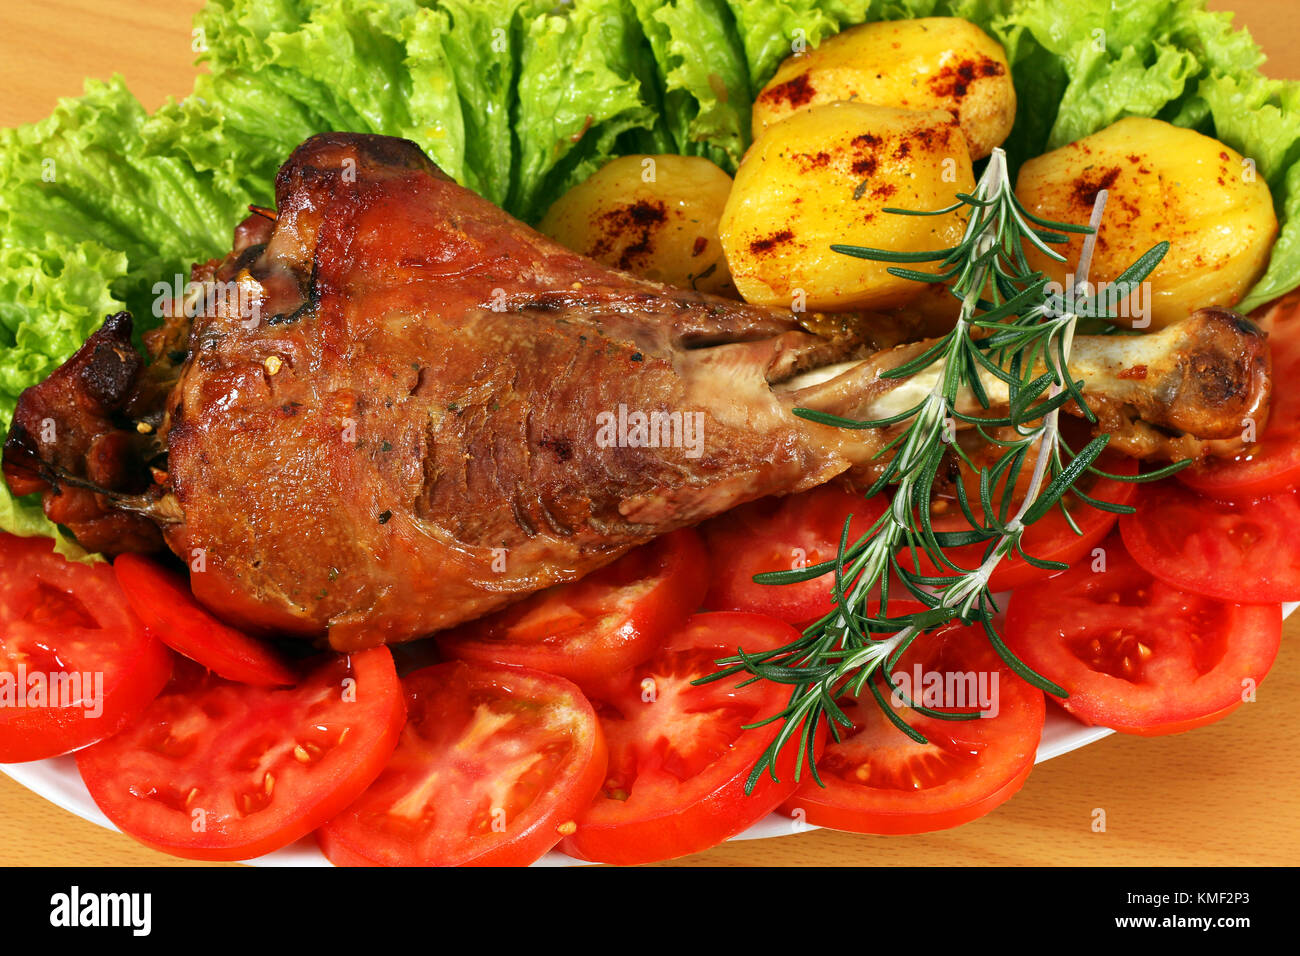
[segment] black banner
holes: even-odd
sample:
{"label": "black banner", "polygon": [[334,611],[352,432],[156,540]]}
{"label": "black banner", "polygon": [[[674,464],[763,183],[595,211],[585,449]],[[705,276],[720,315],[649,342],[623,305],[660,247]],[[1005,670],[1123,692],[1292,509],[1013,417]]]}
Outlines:
{"label": "black banner", "polygon": [[74,944],[103,940],[127,946],[152,940],[210,945],[319,942],[337,946],[353,941],[374,946],[415,933],[430,943],[498,945],[515,932],[535,943],[546,932],[607,934],[612,922],[650,946],[713,938],[735,948],[763,947],[792,934],[802,947],[843,946],[848,936],[871,946],[988,945],[988,932],[1046,946],[1092,938],[1180,939],[1192,934],[1230,944],[1258,932],[1289,933],[1294,920],[1292,872],[1254,869],[926,870],[893,868],[778,872],[736,868],[696,885],[695,867],[675,871],[586,867],[560,870],[366,871],[331,869],[9,869],[7,942],[42,937]]}

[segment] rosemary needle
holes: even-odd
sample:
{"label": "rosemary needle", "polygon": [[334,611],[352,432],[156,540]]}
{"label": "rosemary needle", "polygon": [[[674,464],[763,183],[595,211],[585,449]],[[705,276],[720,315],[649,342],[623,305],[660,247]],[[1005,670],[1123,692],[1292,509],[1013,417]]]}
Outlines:
{"label": "rosemary needle", "polygon": [[[826,424],[849,428],[895,428],[898,432],[868,496],[892,488],[892,504],[859,539],[851,540],[846,519],[836,559],[806,568],[757,575],[755,581],[773,585],[805,581],[833,571],[832,610],[787,646],[752,656],[741,650],[700,682],[733,678],[770,680],[791,686],[787,708],[754,725],[782,724],[747,780],[750,791],[764,772],[773,776],[782,749],[797,742],[796,780],[807,767],[820,784],[813,751],[816,725],[824,721],[835,736],[851,723],[836,700],[868,691],[890,721],[913,740],[926,741],[890,705],[879,684],[897,693],[890,676],[903,652],[918,637],[954,622],[979,623],[1003,661],[1022,678],[1059,697],[1066,693],[1019,660],[1002,641],[993,622],[997,609],[988,581],[999,562],[1012,553],[1039,568],[1062,570],[1066,565],[1036,559],[1021,547],[1025,529],[1057,506],[1069,516],[1063,497],[1088,473],[1110,437],[1100,434],[1076,453],[1062,440],[1058,411],[1070,401],[1092,422],[1096,421],[1068,367],[1076,323],[1081,315],[1108,316],[1109,302],[1088,294],[1087,275],[1106,194],[1099,192],[1089,226],[1044,221],[1030,214],[1014,196],[1003,150],[995,149],[974,191],[943,211],[967,210],[968,219],[961,242],[951,248],[924,253],[902,253],[845,245],[831,246],[837,253],[894,264],[889,273],[918,281],[946,281],[962,305],[954,328],[918,357],[884,374],[903,378],[933,368],[935,383],[924,399],[902,416],[864,422],[797,408],[794,414]],[[960,482],[956,492],[970,531],[937,533],[930,524],[931,506],[940,465],[948,453],[957,454],[979,479],[979,501],[971,505]],[[1066,259],[1053,248],[1071,234],[1086,234],[1076,280],[1064,293],[1050,293],[1047,277],[1027,264],[1025,242],[1063,263]],[[979,430],[1000,451],[993,464],[977,465],[952,438],[954,421]],[[1160,243],[1142,256],[1112,283],[1121,295],[1145,280],[1164,256],[1169,243]],[[926,609],[892,618],[886,611],[891,575]],[[984,542],[981,564],[971,569],[960,567],[944,549]],[[900,697],[913,711],[941,719],[971,719],[979,714],[951,714]],[[924,554],[941,573],[922,576],[899,561]],[[1019,477],[1029,460],[1033,469],[1023,501],[1014,502]],[[1006,393],[1006,412],[991,413],[990,389]],[[1182,463],[1125,480],[1151,480],[1174,472]],[[904,267],[917,262],[939,262],[934,274]],[[959,397],[973,403],[986,414],[959,412]],[[888,209],[898,215],[933,215],[940,211]],[[869,613],[868,600],[880,594],[880,612]]]}

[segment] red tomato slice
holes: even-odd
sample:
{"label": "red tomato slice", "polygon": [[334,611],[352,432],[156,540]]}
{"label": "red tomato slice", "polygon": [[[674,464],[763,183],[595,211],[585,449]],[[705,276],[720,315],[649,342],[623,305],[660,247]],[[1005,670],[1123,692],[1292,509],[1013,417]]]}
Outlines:
{"label": "red tomato slice", "polygon": [[1017,590],[1010,599],[1005,626],[1007,643],[1024,662],[1065,689],[1069,696],[1059,703],[1084,722],[1142,735],[1175,733],[1219,719],[1242,702],[1244,687],[1258,685],[1271,666],[1280,646],[1282,617],[1279,605],[1235,605],[1174,588],[1143,571],[1125,550],[1118,534],[1104,542],[1106,569],[1093,572],[1091,564],[1081,564],[1047,582]]}
{"label": "red tomato slice", "polygon": [[1273,311],[1268,341],[1271,355],[1273,388],[1267,422],[1257,440],[1232,459],[1216,459],[1184,469],[1176,475],[1180,481],[1210,497],[1229,498],[1266,495],[1300,482],[1300,391],[1290,384],[1300,378],[1300,298]]}
{"label": "red tomato slice", "polygon": [[544,590],[501,612],[438,635],[437,644],[448,658],[526,667],[567,678],[581,684],[606,679],[648,658],[665,637],[699,607],[708,579],[708,557],[696,531],[684,528],[628,553],[614,563],[579,580]]}
{"label": "red tomato slice", "polygon": [[0,535],[0,763],[28,761],[59,755],[106,738],[139,715],[165,685],[172,670],[172,654],[149,634],[129,607],[107,564],[89,565],[68,561],[54,552],[52,539]]}
{"label": "red tomato slice", "polygon": [[381,646],[347,656],[330,655],[294,688],[270,689],[225,681],[184,660],[178,661],[176,677],[140,718],[117,735],[78,754],[77,765],[94,801],[116,826],[144,844],[181,857],[211,860],[238,860],[261,856],[303,837],[345,809],[375,780],[392,754],[405,719],[404,702],[390,651]]}
{"label": "red tomato slice", "polygon": [[[903,655],[894,676],[912,701],[947,712],[961,713],[996,707],[996,717],[951,722],[912,711],[897,701],[896,711],[929,742],[918,744],[891,723],[865,689],[862,699],[846,698],[840,702],[855,728],[829,743],[817,766],[825,787],[808,777],[782,809],[794,817],[801,812],[808,823],[855,832],[883,834],[918,833],[950,828],[983,816],[1018,792],[1032,768],[1045,719],[1045,695],[1015,675],[998,656],[980,627],[960,625],[918,637]],[[953,697],[928,696],[927,686],[937,679],[952,685]],[[888,700],[891,691],[882,684],[882,691]]]}
{"label": "red tomato slice", "polygon": [[836,558],[845,519],[852,515],[849,544],[868,531],[887,506],[884,494],[869,499],[834,484],[781,498],[767,498],[745,504],[701,526],[713,560],[713,575],[704,604],[708,609],[745,611],[765,614],[796,625],[820,618],[832,610],[830,593],[834,578],[831,572],[809,581],[779,585],[756,584],[752,579],[758,573],[798,569]]}
{"label": "red tomato slice", "polygon": [[[1110,531],[1119,516],[1086,504],[1071,496],[1067,496],[1071,514],[1081,533],[1076,533],[1059,509],[1052,509],[1038,521],[1028,526],[1021,540],[1024,550],[1034,558],[1071,564],[1088,554]],[[1030,582],[1042,580],[1060,572],[1035,567],[1013,552],[1002,559],[991,575],[990,586],[994,592],[1010,590]],[[1093,499],[1130,506],[1137,496],[1137,484],[1097,477],[1084,491]],[[958,567],[973,569],[982,562],[987,543],[969,545],[943,549]],[[1104,454],[1097,465],[1101,470],[1120,475],[1137,475],[1137,460],[1118,454]],[[955,511],[931,519],[935,532],[969,531],[970,522],[955,503]],[[952,574],[951,569],[936,570],[934,563],[922,553],[920,566],[924,575]],[[914,567],[910,551],[900,555],[900,563],[909,568]]]}
{"label": "red tomato slice", "polygon": [[298,678],[285,662],[266,644],[220,622],[195,601],[185,578],[151,559],[135,554],[122,554],[112,564],[115,575],[131,606],[149,631],[171,648],[228,680],[262,686],[292,685]]}
{"label": "red tomato slice", "polygon": [[438,866],[467,865],[527,865],[557,844],[598,791],[606,769],[606,747],[595,712],[576,686],[562,678],[518,668],[451,661],[420,670],[403,678],[409,717],[399,745],[383,773],[358,801],[317,833],[325,855],[338,865]]}
{"label": "red tomato slice", "polygon": [[1135,514],[1125,516],[1119,525],[1127,551],[1145,571],[1173,586],[1230,602],[1269,604],[1300,599],[1300,498],[1295,490],[1285,490],[1268,497],[1230,502],[1207,499],[1176,482],[1168,480],[1141,486]]}
{"label": "red tomato slice", "polygon": [[716,658],[734,655],[738,646],[751,653],[773,649],[797,639],[798,633],[779,620],[752,614],[723,612],[694,615],[660,649],[651,660],[627,672],[605,699],[594,701],[609,747],[609,769],[600,794],[579,819],[577,830],[562,841],[561,850],[580,859],[621,864],[643,863],[676,857],[709,848],[746,829],[772,811],[793,792],[797,737],[778,762],[779,783],[764,775],[749,796],[743,787],[755,764],[777,733],[778,723],[746,731],[741,727],[782,711],[789,697],[789,687],[762,680],[737,689],[738,678],[693,686],[691,681],[714,672]]}

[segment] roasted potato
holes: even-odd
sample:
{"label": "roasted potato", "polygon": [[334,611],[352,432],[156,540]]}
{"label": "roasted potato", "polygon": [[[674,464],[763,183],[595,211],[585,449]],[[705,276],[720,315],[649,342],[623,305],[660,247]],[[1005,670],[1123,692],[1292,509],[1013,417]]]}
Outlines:
{"label": "roasted potato", "polygon": [[828,39],[814,50],[786,59],[756,100],[752,111],[755,134],[803,107],[845,100],[898,108],[948,111],[958,118],[973,159],[983,158],[1006,139],[1016,116],[1016,96],[1007,60],[1002,45],[965,19],[939,17],[863,24]]}
{"label": "roasted potato", "polygon": [[[1109,194],[1089,274],[1092,282],[1112,282],[1126,267],[1162,239],[1172,243],[1167,255],[1143,288],[1121,305],[1119,322],[1127,326],[1159,328],[1174,323],[1203,306],[1234,306],[1263,273],[1278,226],[1268,186],[1239,154],[1210,137],[1154,119],[1128,117],[1086,138],[1023,164],[1017,181],[1016,195],[1032,214],[1056,222],[1087,224],[1100,189]],[[1068,260],[1059,264],[1037,250],[1030,251],[1030,263],[1063,284],[1076,267],[1084,239],[1076,235],[1067,246],[1055,246]]]}
{"label": "roasted potato", "polygon": [[[940,111],[915,111],[838,101],[796,113],[768,128],[745,154],[720,222],[721,240],[736,287],[749,302],[814,310],[879,309],[906,304],[924,291],[924,283],[892,276],[886,271],[892,264],[856,258],[832,251],[831,244],[857,245],[901,252],[926,251],[953,246],[961,240],[965,222],[956,212],[939,216],[909,216],[883,212],[887,207],[929,211],[953,205],[956,193],[973,190],[972,168],[964,137],[951,115]],[[910,265],[919,270],[936,271],[936,263]]]}
{"label": "roasted potato", "polygon": [[737,297],[718,238],[718,221],[732,185],[731,177],[704,158],[673,155],[630,155],[613,160],[556,200],[539,225],[539,229],[570,249],[632,274],[677,286],[732,297]]}

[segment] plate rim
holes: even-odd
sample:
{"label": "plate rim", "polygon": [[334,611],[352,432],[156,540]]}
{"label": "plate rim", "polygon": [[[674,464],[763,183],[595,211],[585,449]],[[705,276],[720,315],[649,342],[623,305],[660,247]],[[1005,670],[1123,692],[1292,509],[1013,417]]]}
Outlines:
{"label": "plate rim", "polygon": [[[0,764],[0,773],[58,807],[100,827],[120,833],[94,802],[76,769],[74,755],[66,755],[23,763]],[[1115,733],[1111,728],[1086,725],[1058,707],[1049,707],[1043,736],[1035,756],[1036,765],[1093,744]],[[260,867],[324,866],[331,865],[317,846],[313,835],[308,835],[295,843],[266,855],[241,862]],[[767,839],[813,831],[819,828],[773,812],[753,826],[727,840]],[[587,865],[583,862],[552,849],[532,866],[564,866]],[[1284,621],[1300,606],[1300,602],[1281,603]]]}

